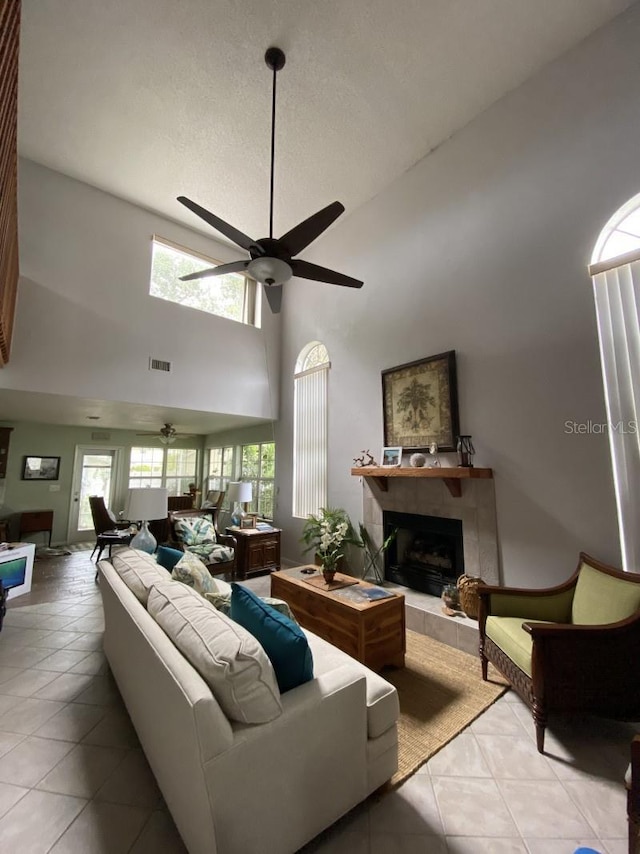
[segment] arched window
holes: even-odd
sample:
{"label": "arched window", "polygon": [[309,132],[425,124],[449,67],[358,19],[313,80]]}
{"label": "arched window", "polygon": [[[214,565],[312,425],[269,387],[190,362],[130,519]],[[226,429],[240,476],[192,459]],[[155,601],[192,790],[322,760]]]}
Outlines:
{"label": "arched window", "polygon": [[330,364],[327,349],[322,343],[315,341],[305,346],[300,353],[296,362],[294,380],[294,431],[293,454],[293,516],[303,518],[325,506],[327,501],[328,419],[328,379]]}
{"label": "arched window", "polygon": [[627,203],[610,219],[597,240],[589,269],[593,282],[610,445],[623,566],[626,571],[640,572],[640,527],[637,523],[637,514],[640,501],[640,194]]}

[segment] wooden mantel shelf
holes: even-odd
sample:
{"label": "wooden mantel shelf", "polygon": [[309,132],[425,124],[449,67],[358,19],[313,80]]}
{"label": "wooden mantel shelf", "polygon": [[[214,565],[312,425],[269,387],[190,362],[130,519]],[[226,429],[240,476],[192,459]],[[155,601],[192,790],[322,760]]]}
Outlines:
{"label": "wooden mantel shelf", "polygon": [[493,479],[493,472],[492,468],[462,467],[449,467],[423,468],[366,466],[351,468],[351,475],[355,476],[371,478],[375,481],[381,491],[388,492],[388,478],[434,478],[444,480],[453,497],[462,497],[462,480],[471,479]]}

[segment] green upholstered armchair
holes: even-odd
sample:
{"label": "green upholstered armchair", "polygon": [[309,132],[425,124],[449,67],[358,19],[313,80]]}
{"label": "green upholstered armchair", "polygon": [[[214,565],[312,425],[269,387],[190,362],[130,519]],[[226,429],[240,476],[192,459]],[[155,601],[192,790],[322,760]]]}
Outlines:
{"label": "green upholstered armchair", "polygon": [[543,753],[545,729],[550,714],[583,712],[623,720],[640,720],[640,574],[619,572],[581,552],[576,572],[568,581],[557,587],[545,589],[518,589],[481,585],[478,590],[480,598],[479,629],[482,676],[486,680],[489,660],[511,682],[512,686],[531,708],[535,724],[538,751]]}

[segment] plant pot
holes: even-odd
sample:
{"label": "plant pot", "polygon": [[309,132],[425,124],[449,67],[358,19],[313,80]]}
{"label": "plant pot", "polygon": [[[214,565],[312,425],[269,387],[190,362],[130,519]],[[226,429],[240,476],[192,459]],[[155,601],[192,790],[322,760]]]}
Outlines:
{"label": "plant pot", "polygon": [[336,570],[332,569],[323,569],[322,572],[324,580],[327,584],[329,584],[334,581]]}

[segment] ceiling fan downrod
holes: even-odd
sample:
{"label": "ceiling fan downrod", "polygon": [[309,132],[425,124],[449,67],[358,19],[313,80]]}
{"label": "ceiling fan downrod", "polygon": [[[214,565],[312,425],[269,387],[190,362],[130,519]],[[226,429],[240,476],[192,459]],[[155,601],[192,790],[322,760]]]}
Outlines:
{"label": "ceiling fan downrod", "polygon": [[265,61],[267,65],[273,72],[272,99],[271,132],[271,152],[270,175],[270,204],[269,227],[269,238],[273,239],[273,222],[274,188],[275,150],[276,97],[277,79],[277,72],[283,68],[286,62],[286,58],[284,53],[280,48],[274,47],[269,47],[265,54]]}

